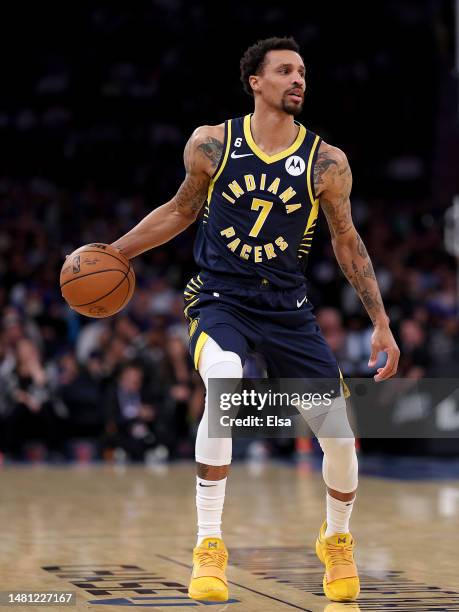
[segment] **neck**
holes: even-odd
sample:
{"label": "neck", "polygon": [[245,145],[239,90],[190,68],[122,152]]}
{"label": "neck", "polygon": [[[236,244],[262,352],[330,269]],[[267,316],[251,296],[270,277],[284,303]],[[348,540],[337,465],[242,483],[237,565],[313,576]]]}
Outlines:
{"label": "neck", "polygon": [[256,104],[254,113],[251,118],[251,128],[252,136],[257,145],[268,155],[272,155],[287,149],[296,139],[299,129],[295,123],[293,116],[281,111],[263,106],[263,108]]}

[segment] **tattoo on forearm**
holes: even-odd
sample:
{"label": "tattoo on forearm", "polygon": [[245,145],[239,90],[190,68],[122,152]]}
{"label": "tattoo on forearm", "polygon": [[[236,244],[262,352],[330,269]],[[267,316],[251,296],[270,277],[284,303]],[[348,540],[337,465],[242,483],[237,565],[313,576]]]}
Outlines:
{"label": "tattoo on forearm", "polygon": [[346,156],[337,149],[326,145],[319,152],[314,168],[314,185],[329,226],[334,248],[341,269],[359,296],[373,322],[377,321],[384,309],[374,270],[366,248],[361,238],[354,228],[351,215],[350,196],[352,184],[352,176]]}
{"label": "tattoo on forearm", "polygon": [[213,167],[216,168],[220,161],[222,155],[223,149],[223,143],[217,139],[212,137],[208,137],[205,142],[198,145],[198,149],[211,161]]}
{"label": "tattoo on forearm", "polygon": [[363,303],[366,308],[368,313],[374,323],[375,318],[374,315],[383,307],[382,303],[377,293],[376,292],[372,295],[369,290],[365,288],[359,294]]}
{"label": "tattoo on forearm", "polygon": [[369,258],[369,256],[366,248],[360,236],[357,233],[357,250],[359,254],[362,258]]}
{"label": "tattoo on forearm", "polygon": [[348,264],[338,260],[341,268],[350,283],[358,294],[374,325],[377,319],[377,316],[384,312],[384,308],[377,283],[372,264],[369,258],[361,265],[352,258],[351,263],[352,272],[349,268]]}
{"label": "tattoo on forearm", "polygon": [[363,275],[364,277],[369,278],[373,280],[376,280],[376,278],[371,261],[365,265],[363,269]]}

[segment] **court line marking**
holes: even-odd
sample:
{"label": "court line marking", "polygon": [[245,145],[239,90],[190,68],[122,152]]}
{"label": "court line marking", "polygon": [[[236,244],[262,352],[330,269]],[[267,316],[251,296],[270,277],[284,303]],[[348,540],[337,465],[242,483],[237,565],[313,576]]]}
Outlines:
{"label": "court line marking", "polygon": [[[281,599],[267,594],[256,590],[252,588],[242,585],[233,581],[228,580],[228,583],[233,585],[247,590],[254,593],[270,599],[282,603],[286,605],[305,612],[314,612],[308,608],[304,608]],[[156,554],[157,557],[164,559],[187,568],[187,569],[191,569],[189,565],[184,563],[160,554]],[[221,603],[224,604],[224,602]]]}

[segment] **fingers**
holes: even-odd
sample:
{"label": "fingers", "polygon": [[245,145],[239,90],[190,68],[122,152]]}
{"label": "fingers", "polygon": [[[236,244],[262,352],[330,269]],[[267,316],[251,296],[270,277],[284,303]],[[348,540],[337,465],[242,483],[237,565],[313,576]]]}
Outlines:
{"label": "fingers", "polygon": [[373,367],[376,363],[378,355],[378,350],[374,347],[372,347],[372,350],[371,355],[369,359],[368,365],[369,367]]}
{"label": "fingers", "polygon": [[395,347],[391,347],[383,350],[387,353],[387,361],[385,366],[381,368],[378,368],[377,373],[374,377],[374,380],[377,382],[388,379],[396,374],[397,370],[400,353],[399,349]]}

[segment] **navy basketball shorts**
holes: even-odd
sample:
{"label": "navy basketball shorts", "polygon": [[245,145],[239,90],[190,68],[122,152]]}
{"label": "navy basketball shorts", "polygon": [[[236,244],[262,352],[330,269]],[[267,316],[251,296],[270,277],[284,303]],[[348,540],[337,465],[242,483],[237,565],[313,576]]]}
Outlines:
{"label": "navy basketball shorts", "polygon": [[272,289],[266,281],[246,283],[229,282],[202,272],[188,282],[184,293],[185,305],[184,313],[189,322],[190,352],[197,370],[200,352],[209,336],[224,350],[238,354],[243,364],[249,351],[260,353],[265,359],[268,378],[317,378],[342,379],[337,362],[329,346],[323,337],[306,294],[306,285],[291,289]]}

